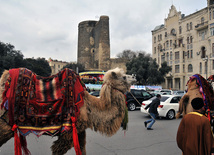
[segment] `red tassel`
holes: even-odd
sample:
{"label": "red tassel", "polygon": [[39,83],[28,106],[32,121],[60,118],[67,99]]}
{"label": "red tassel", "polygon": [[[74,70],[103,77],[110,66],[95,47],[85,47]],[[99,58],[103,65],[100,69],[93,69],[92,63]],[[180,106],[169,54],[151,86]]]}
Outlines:
{"label": "red tassel", "polygon": [[17,131],[18,127],[15,123],[12,128],[12,131],[14,131],[14,147],[15,155],[22,155],[21,146],[20,139],[19,139]]}
{"label": "red tassel", "polygon": [[24,135],[19,134],[21,147],[23,151],[24,155],[31,155],[30,151],[28,150],[27,145],[26,137],[22,136]]}
{"label": "red tassel", "polygon": [[74,147],[76,154],[77,155],[82,155],[81,150],[79,144],[78,136],[77,131],[75,124],[76,122],[76,118],[75,117],[71,117],[73,130],[73,139]]}
{"label": "red tassel", "polygon": [[210,109],[208,109],[208,116],[207,116],[210,122],[211,119],[210,114]]}

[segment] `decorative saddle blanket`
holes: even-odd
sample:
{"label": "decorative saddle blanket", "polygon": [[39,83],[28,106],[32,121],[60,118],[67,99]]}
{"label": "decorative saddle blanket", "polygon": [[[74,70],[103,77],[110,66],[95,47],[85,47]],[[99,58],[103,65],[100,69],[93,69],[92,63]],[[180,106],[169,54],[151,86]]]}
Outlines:
{"label": "decorative saddle blanket", "polygon": [[47,134],[54,135],[59,132],[62,132],[72,130],[72,122],[71,117],[78,118],[79,114],[79,110],[83,104],[83,92],[85,88],[85,85],[81,83],[79,76],[71,69],[65,69],[61,71],[57,74],[49,77],[41,77],[37,75],[31,71],[25,68],[20,68],[18,69],[12,69],[9,71],[10,75],[5,86],[6,89],[3,95],[4,107],[8,110],[9,118],[9,123],[12,127],[15,123],[17,125],[20,133],[25,136],[32,132],[38,136],[39,136],[45,133]]}

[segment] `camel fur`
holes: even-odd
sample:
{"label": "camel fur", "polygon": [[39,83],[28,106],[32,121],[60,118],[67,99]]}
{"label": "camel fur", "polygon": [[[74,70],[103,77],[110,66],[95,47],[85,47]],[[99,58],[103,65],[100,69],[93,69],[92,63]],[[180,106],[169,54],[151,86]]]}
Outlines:
{"label": "camel fur", "polygon": [[[124,95],[125,92],[128,91],[132,83],[136,80],[130,76],[125,74],[121,69],[117,68],[112,70],[107,71],[104,77],[104,83],[101,89],[100,94],[100,98],[91,95],[86,91],[84,91],[84,105],[80,109],[80,114],[76,124],[81,152],[83,155],[86,154],[86,147],[85,149],[86,141],[86,129],[90,128],[95,131],[107,136],[111,136],[115,134],[119,129],[124,118],[125,113],[126,109],[126,103]],[[70,149],[74,146],[73,141],[72,132],[66,132],[66,133],[58,135],[58,140],[54,141],[51,147],[52,153],[54,155],[62,155],[66,153]],[[14,135],[11,130],[11,126],[8,125],[8,115],[4,115],[3,108],[0,112],[1,116],[0,123],[0,147],[6,142]],[[6,70],[2,75],[0,81],[0,95],[1,97],[4,90],[4,86],[9,76],[9,72]],[[0,103],[3,101],[0,97]],[[5,118],[3,120],[3,115]]]}
{"label": "camel fur", "polygon": [[[202,91],[202,89],[196,79],[192,79],[194,80],[189,80],[187,84],[187,90],[188,90],[186,94],[182,97],[179,103],[179,108],[178,112],[176,116],[176,118],[178,118],[182,115],[184,116],[188,113],[193,111],[193,109],[191,105],[191,101],[195,98],[203,98]],[[212,85],[213,81],[207,80],[202,77],[202,79],[201,79],[205,85],[206,90],[204,90],[210,93],[205,93],[205,95],[209,94],[210,96],[207,96],[206,99],[207,99],[209,108],[210,110],[214,110],[214,94]],[[207,97],[208,97],[210,98],[208,100]],[[206,110],[205,106],[204,109]]]}

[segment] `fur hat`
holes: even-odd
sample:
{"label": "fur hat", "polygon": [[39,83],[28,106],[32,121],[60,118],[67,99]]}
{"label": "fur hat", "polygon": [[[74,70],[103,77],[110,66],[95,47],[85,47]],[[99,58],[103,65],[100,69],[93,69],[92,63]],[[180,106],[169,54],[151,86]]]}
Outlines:
{"label": "fur hat", "polygon": [[193,108],[193,109],[197,110],[201,109],[204,105],[203,99],[201,98],[194,98],[191,102],[191,104]]}

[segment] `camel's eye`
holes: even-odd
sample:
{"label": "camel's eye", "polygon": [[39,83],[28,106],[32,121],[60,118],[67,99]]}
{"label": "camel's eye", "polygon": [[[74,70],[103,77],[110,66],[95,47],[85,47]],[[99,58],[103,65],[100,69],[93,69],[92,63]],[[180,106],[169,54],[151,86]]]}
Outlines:
{"label": "camel's eye", "polygon": [[124,76],[123,79],[126,80],[126,76]]}

